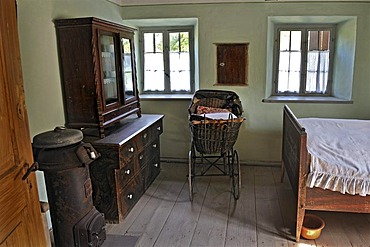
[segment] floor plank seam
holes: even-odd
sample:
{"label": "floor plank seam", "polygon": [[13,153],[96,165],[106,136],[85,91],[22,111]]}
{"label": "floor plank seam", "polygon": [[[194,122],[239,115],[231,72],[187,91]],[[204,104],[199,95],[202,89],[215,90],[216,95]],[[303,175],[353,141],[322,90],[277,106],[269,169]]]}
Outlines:
{"label": "floor plank seam", "polygon": [[[231,208],[231,200],[235,197],[233,197],[232,193],[230,193],[229,198],[228,209],[228,213],[227,211],[228,216],[226,224],[227,224],[225,235],[224,243],[223,246],[226,246],[226,243],[228,238],[228,234],[227,234],[228,232],[230,220],[231,210],[230,212]],[[237,200],[234,202],[237,203]]]}
{"label": "floor plank seam", "polygon": [[255,221],[256,237],[256,244],[258,247],[259,240],[259,236],[258,232],[259,230],[258,223],[257,219],[258,221],[257,208],[257,204],[256,200],[257,202],[256,189],[256,174],[254,169],[254,174],[253,178],[254,176],[253,183],[253,190],[255,203],[254,204],[254,211],[256,212],[255,215]]}
{"label": "floor plank seam", "polygon": [[155,246],[158,240],[158,239],[163,231],[164,228],[175,206],[178,201],[178,199],[186,183],[187,182],[184,182],[179,193],[178,193],[176,198],[171,208],[171,209],[168,214],[165,221],[164,222],[160,231],[155,240],[153,244],[153,246]]}
{"label": "floor plank seam", "polygon": [[[156,178],[158,182],[157,183],[156,187],[153,192],[149,193],[148,194],[148,190],[146,195],[149,197],[145,204],[138,213],[137,215],[139,216],[144,211],[146,207],[149,203],[152,199],[153,200],[155,194],[163,181],[164,181],[165,175],[162,175],[162,173],[159,174],[163,176],[159,176]],[[134,225],[135,221],[133,221],[127,229],[125,234],[123,235],[128,236],[133,236],[133,234],[131,233],[129,233],[130,228]],[[142,238],[143,233],[140,233],[139,237],[137,241],[138,244],[140,241],[141,236]]]}
{"label": "floor plank seam", "polygon": [[[196,220],[197,222],[192,233],[191,238],[190,245],[188,246],[192,246],[193,241],[194,237],[197,227],[201,214],[203,210],[204,204],[206,197],[207,196],[203,196],[202,202],[200,207],[202,208],[200,209]],[[207,184],[206,189],[204,194],[207,195],[208,190],[211,182],[211,178],[209,178]],[[190,202],[192,205],[194,201],[194,198],[193,196],[193,201]],[[195,182],[195,179],[194,180]],[[190,191],[189,192],[190,194]]]}

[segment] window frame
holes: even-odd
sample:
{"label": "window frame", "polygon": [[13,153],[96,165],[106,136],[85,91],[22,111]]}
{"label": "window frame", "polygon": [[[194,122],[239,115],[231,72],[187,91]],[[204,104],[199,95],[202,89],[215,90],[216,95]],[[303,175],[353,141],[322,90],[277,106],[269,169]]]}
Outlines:
{"label": "window frame", "polygon": [[[332,89],[333,85],[334,57],[335,52],[336,34],[336,24],[302,24],[291,23],[287,24],[274,24],[274,46],[273,57],[272,90],[271,96],[303,96],[308,97],[312,96],[315,97],[319,96],[326,97],[332,97],[333,95]],[[327,86],[325,93],[311,92],[305,92],[307,76],[306,71],[307,71],[308,37],[308,31],[316,31],[330,31],[330,38],[329,45],[330,49],[329,56],[329,68]],[[279,61],[280,57],[280,31],[302,31],[301,40],[301,47],[302,55],[301,53],[300,80],[300,88],[298,93],[290,92],[278,92]]]}
{"label": "window frame", "polygon": [[[140,94],[170,94],[174,95],[189,94],[193,94],[195,91],[195,61],[194,26],[164,26],[146,27],[140,28],[139,33],[139,52],[141,72],[140,90]],[[190,91],[171,91],[170,86],[170,78],[165,74],[169,75],[169,68],[170,60],[168,47],[166,50],[165,48],[169,43],[169,34],[174,32],[189,32],[189,45],[190,67]],[[163,51],[165,76],[164,77],[164,91],[144,91],[145,79],[145,74],[144,65],[145,61],[144,54],[144,33],[163,33],[163,44],[164,48]]]}

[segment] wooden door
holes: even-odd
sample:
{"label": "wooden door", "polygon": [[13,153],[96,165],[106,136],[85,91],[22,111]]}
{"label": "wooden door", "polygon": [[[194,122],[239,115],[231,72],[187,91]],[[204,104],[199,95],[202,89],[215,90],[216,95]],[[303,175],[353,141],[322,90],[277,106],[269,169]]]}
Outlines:
{"label": "wooden door", "polygon": [[26,179],[22,181],[22,177],[25,173],[28,167],[33,163],[33,159],[25,101],[20,56],[16,14],[16,0],[0,0],[0,246],[14,246],[37,247],[46,245],[40,208],[35,174],[33,173]]}

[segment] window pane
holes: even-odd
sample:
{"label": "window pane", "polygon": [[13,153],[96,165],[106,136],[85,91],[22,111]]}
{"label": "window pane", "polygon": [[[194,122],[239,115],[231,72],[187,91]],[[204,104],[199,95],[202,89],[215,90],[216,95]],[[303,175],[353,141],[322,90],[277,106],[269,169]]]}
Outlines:
{"label": "window pane", "polygon": [[162,33],[144,33],[144,91],[164,91],[164,72],[163,51],[163,37]]}
{"label": "window pane", "polygon": [[288,91],[291,92],[299,92],[300,84],[300,73],[298,72],[291,72],[290,71],[289,76]]}
{"label": "window pane", "polygon": [[301,52],[291,52],[290,55],[290,65],[289,70],[292,72],[300,72],[301,66]]}
{"label": "window pane", "polygon": [[307,70],[307,74],[306,91],[309,92],[325,93],[327,87],[327,83],[329,70],[329,51],[314,51],[308,53]]}
{"label": "window pane", "polygon": [[280,31],[280,46],[278,80],[278,92],[299,92],[300,84],[301,55],[301,31]]}
{"label": "window pane", "polygon": [[162,33],[144,33],[144,52],[147,53],[151,52],[152,53],[159,52],[163,52],[163,37]]}
{"label": "window pane", "polygon": [[318,31],[309,31],[308,34],[309,35],[308,38],[308,50],[311,51],[318,50],[319,44],[318,45],[319,38]]}
{"label": "window pane", "polygon": [[155,33],[155,37],[154,35],[155,41],[155,52],[163,52],[163,34],[161,33]]}
{"label": "window pane", "polygon": [[291,49],[289,49],[290,45],[290,31],[280,31],[280,51],[287,51]]}
{"label": "window pane", "polygon": [[288,72],[283,71],[279,71],[278,84],[278,92],[284,92],[288,91]]}
{"label": "window pane", "polygon": [[171,53],[170,56],[170,71],[171,87],[171,91],[190,91],[190,67],[189,69],[190,62],[189,53]]}
{"label": "window pane", "polygon": [[330,36],[330,31],[308,31],[308,50],[311,51],[317,50],[322,51],[329,50]]}
{"label": "window pane", "polygon": [[154,44],[153,46],[154,33],[145,33],[144,36],[144,52],[154,52]]}
{"label": "window pane", "polygon": [[278,88],[278,92],[292,92],[296,93],[299,92],[300,84],[300,73],[296,72],[279,72],[279,76],[278,81],[279,79]]}
{"label": "window pane", "polygon": [[301,33],[303,32],[299,31],[292,31],[291,34],[291,49],[289,50],[296,51],[301,51]]}
{"label": "window pane", "polygon": [[308,31],[308,40],[307,63],[307,71],[306,92],[311,93],[326,93],[326,90],[328,81],[329,67],[329,58],[330,50],[329,52],[330,36],[330,31],[318,31]]}
{"label": "window pane", "polygon": [[170,35],[170,51],[173,52],[179,52],[179,41],[180,43],[179,33],[172,33],[168,34]]}
{"label": "window pane", "polygon": [[289,71],[289,67],[290,61],[289,63],[290,57],[290,52],[280,52],[279,65],[279,71],[284,71],[288,72]]}
{"label": "window pane", "polygon": [[163,91],[164,89],[164,72],[163,57],[163,53],[148,53],[144,55],[144,79],[145,83],[144,87],[144,91],[154,91],[158,90]]}
{"label": "window pane", "polygon": [[170,33],[170,38],[169,36],[170,42],[170,71],[171,91],[191,91],[190,82],[190,70],[189,37],[189,32],[177,32],[175,33]]}
{"label": "window pane", "polygon": [[318,81],[318,87],[317,91],[321,93],[325,93],[327,88],[329,71],[329,52],[327,51],[323,51],[325,52],[321,52],[320,61],[320,69]]}
{"label": "window pane", "polygon": [[313,52],[308,52],[307,57],[307,72],[306,91],[309,92],[316,92],[316,87],[317,69],[319,56],[319,52],[315,51],[311,51]]}

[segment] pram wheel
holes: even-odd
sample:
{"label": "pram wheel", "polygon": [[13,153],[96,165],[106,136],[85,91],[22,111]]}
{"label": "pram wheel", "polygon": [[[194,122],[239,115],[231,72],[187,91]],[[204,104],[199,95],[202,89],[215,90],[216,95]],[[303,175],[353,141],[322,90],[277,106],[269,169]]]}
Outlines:
{"label": "pram wheel", "polygon": [[240,164],[238,152],[235,149],[232,154],[231,175],[230,173],[232,180],[232,193],[234,197],[235,200],[238,200],[240,195],[241,183],[241,177]]}
{"label": "pram wheel", "polygon": [[188,172],[188,176],[189,194],[189,198],[191,202],[193,199],[193,185],[194,173],[195,157],[196,159],[194,147],[193,146],[189,152],[189,159]]}

